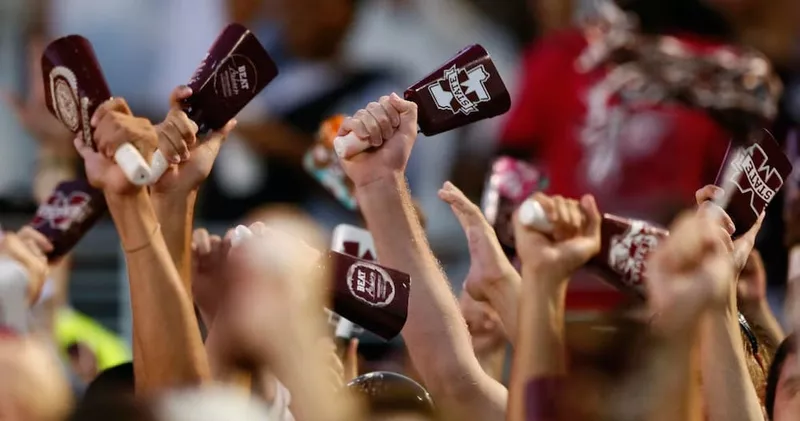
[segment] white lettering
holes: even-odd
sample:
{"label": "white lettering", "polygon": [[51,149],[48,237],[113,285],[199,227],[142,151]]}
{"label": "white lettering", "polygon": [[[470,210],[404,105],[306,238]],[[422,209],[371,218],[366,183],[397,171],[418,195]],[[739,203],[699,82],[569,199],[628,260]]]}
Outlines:
{"label": "white lettering", "polygon": [[249,83],[247,77],[246,68],[247,67],[243,65],[238,67],[239,79],[241,88],[245,90],[249,90]]}

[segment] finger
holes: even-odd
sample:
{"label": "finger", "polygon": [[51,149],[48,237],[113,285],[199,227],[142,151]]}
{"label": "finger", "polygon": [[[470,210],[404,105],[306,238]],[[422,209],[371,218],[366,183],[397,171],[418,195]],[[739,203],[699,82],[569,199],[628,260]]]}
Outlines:
{"label": "finger", "polygon": [[368,137],[369,141],[372,146],[379,146],[383,143],[383,139],[380,127],[378,123],[372,115],[367,111],[362,109],[356,113],[355,118],[361,121],[366,128],[369,135]]}
{"label": "finger", "polygon": [[570,216],[568,206],[566,200],[561,196],[554,196],[553,200],[557,216],[556,221],[553,221],[554,228],[554,238],[558,241],[571,237],[574,233],[571,225],[569,221]]}
{"label": "finger", "polygon": [[569,199],[565,201],[569,212],[569,218],[570,224],[573,228],[573,232],[578,232],[582,227],[584,223],[584,217],[579,204],[577,200]]}
{"label": "finger", "polygon": [[165,122],[158,126],[159,144],[159,149],[168,159],[172,164],[179,164],[181,161],[181,154],[179,151],[180,136],[171,125]]}
{"label": "finger", "polygon": [[720,226],[714,227],[714,231],[717,235],[720,242],[723,246],[726,253],[730,253],[734,251],[734,243],[730,235],[726,229]]}
{"label": "finger", "polygon": [[393,107],[399,112],[401,116],[404,115],[413,113],[415,116],[417,111],[417,105],[413,102],[404,100],[395,93],[391,93],[389,103]]}
{"label": "finger", "polygon": [[201,229],[194,230],[193,237],[193,241],[197,246],[197,250],[200,255],[205,255],[211,252],[210,237],[209,232],[205,229]]}
{"label": "finger", "polygon": [[253,234],[259,236],[263,236],[267,234],[268,232],[268,227],[262,222],[258,221],[250,225],[250,229]]}
{"label": "finger", "polygon": [[29,85],[28,92],[31,96],[31,99],[41,104],[44,100],[45,95],[44,90],[44,85],[42,82],[42,73],[41,58],[45,50],[46,45],[44,39],[39,36],[34,36],[29,42],[27,48],[27,53],[28,65],[27,69],[29,77],[28,81]]}
{"label": "finger", "polygon": [[483,219],[483,216],[479,208],[466,197],[463,192],[450,182],[446,181],[439,193],[439,197],[448,204],[464,227],[469,224],[476,222],[477,218]]}
{"label": "finger", "polygon": [[125,99],[120,97],[114,97],[102,103],[96,110],[91,119],[90,124],[92,127],[96,127],[103,118],[109,113],[114,111],[129,115],[133,115]]}
{"label": "finger", "polygon": [[76,150],[81,157],[85,160],[90,159],[96,154],[92,147],[84,143],[80,135],[79,135],[73,139],[73,144]]}
{"label": "finger", "polygon": [[174,152],[178,155],[183,162],[190,158],[190,154],[187,143],[185,142],[186,138],[179,124],[172,117],[166,121],[167,130],[165,132],[168,136],[168,138],[173,147]]}
{"label": "finger", "polygon": [[26,225],[20,229],[18,234],[23,237],[33,240],[39,249],[45,252],[49,252],[53,250],[53,246],[49,239],[44,235],[30,226]]}
{"label": "finger", "polygon": [[382,96],[378,102],[381,106],[386,114],[389,118],[392,128],[398,128],[401,122],[400,115],[397,109],[391,105],[391,101],[389,96]]}
{"label": "finger", "polygon": [[707,201],[700,203],[698,211],[717,223],[725,229],[731,235],[735,234],[736,229],[732,220],[722,207],[710,201]]}
{"label": "finger", "polygon": [[360,139],[368,142],[370,138],[370,134],[366,127],[362,121],[354,117],[349,117],[343,121],[338,134],[339,136],[343,136],[348,134],[352,132]]}
{"label": "finger", "polygon": [[710,201],[714,201],[724,196],[724,190],[718,186],[712,185],[707,185],[696,191],[695,196],[697,205],[701,205],[703,202]]}
{"label": "finger", "polygon": [[535,193],[532,198],[539,203],[543,210],[547,218],[551,223],[555,221],[559,218],[557,210],[554,202],[552,198],[542,193]]}
{"label": "finger", "polygon": [[175,108],[180,109],[182,104],[180,103],[184,100],[190,97],[193,93],[192,89],[185,85],[180,85],[173,90],[170,95],[169,102],[171,108]]}
{"label": "finger", "polygon": [[221,252],[223,249],[223,240],[220,236],[216,235],[209,235],[209,252],[212,257],[217,260],[222,257]]}
{"label": "finger", "polygon": [[358,354],[359,338],[353,338],[349,341],[347,350],[345,356],[345,381],[349,381],[357,377],[359,373],[358,370]]}
{"label": "finger", "polygon": [[[216,157],[222,145],[227,139],[230,133],[234,130],[238,123],[238,120],[232,119],[221,129],[213,132],[208,136],[203,144],[204,145],[212,150],[212,155]],[[197,129],[195,124],[195,134]]]}
{"label": "finger", "polygon": [[377,123],[380,129],[382,139],[388,139],[392,137],[395,129],[393,127],[389,117],[381,105],[375,101],[367,105],[366,110],[374,119]]}
{"label": "finger", "polygon": [[176,111],[172,114],[174,115],[173,122],[179,131],[183,141],[190,146],[195,145],[197,138],[196,134],[198,129],[196,124],[191,120],[185,112],[181,111]]}
{"label": "finger", "polygon": [[44,253],[33,239],[29,238],[25,238],[21,241],[27,249],[37,258],[41,258],[44,257]]}
{"label": "finger", "polygon": [[581,199],[580,203],[585,217],[584,233],[593,236],[600,234],[602,219],[595,200],[592,195],[584,195]]}

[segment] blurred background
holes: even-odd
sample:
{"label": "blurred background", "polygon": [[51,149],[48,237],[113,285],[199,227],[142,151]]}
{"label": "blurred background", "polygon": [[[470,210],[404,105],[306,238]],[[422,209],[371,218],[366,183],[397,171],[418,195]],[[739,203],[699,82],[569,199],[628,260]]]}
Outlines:
{"label": "blurred background", "polygon": [[[560,33],[595,12],[593,0],[19,0],[0,0],[0,87],[6,100],[0,106],[0,220],[5,229],[17,228],[31,219],[38,199],[50,193],[37,180],[42,170],[70,161],[70,139],[55,141],[48,120],[41,116],[41,76],[35,66],[43,45],[55,38],[78,32],[92,42],[114,96],[125,96],[135,113],[160,121],[167,112],[169,92],[176,86],[187,82],[220,30],[232,20],[251,28],[276,61],[282,73],[239,117],[239,127],[222,151],[198,204],[197,224],[220,234],[265,204],[282,203],[301,205],[328,229],[340,223],[358,223],[358,219],[303,176],[299,162],[321,120],[334,112],[349,114],[388,92],[400,92],[468,45],[479,43],[490,52],[516,104],[524,96],[536,96],[539,87],[522,83],[538,69],[524,64],[539,39]],[[409,182],[427,217],[430,241],[457,291],[470,265],[464,234],[448,206],[435,194],[445,180],[451,180],[478,204],[487,170],[497,152],[507,123],[505,116],[418,142],[409,169]],[[733,26],[738,42],[756,47],[768,55],[778,69],[786,87],[774,133],[781,142],[800,120],[800,67],[800,16],[796,0],[699,0],[719,9]],[[103,221],[79,244],[65,280],[53,287],[59,300],[126,338],[129,334],[127,288],[117,238],[110,221]],[[759,246],[764,253],[774,305],[780,306],[787,259],[782,239],[781,198],[773,203]],[[514,118],[536,120],[517,113]]]}

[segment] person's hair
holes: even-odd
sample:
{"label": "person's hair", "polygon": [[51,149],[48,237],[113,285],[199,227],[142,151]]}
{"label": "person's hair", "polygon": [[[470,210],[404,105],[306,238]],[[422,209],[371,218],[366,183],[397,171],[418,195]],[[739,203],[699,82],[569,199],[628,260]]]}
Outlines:
{"label": "person's hair", "polygon": [[131,395],[117,395],[115,396],[108,396],[104,399],[96,399],[82,402],[70,416],[68,421],[102,421],[106,420],[127,421],[156,421],[157,417],[147,403],[140,400]]}
{"label": "person's hair", "polygon": [[736,37],[733,26],[723,14],[711,6],[707,5],[703,0],[616,0],[617,4],[623,9],[637,16],[642,32],[650,34],[677,34],[681,33],[705,36],[722,40],[732,40]]}
{"label": "person's hair", "polygon": [[135,389],[135,381],[133,363],[128,362],[107,369],[101,372],[88,386],[83,398],[84,402],[102,401],[110,397],[123,396],[133,396]]}
{"label": "person's hair", "polygon": [[784,340],[778,348],[770,367],[767,379],[765,404],[769,420],[773,420],[774,407],[779,379],[785,362],[790,355],[796,352],[796,343],[795,336],[791,335]]}

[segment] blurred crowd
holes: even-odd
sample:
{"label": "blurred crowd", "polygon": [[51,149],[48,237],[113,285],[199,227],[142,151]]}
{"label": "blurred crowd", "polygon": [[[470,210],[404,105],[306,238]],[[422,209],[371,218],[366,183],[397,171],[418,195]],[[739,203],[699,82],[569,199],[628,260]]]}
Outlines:
{"label": "blurred crowd", "polygon": [[[800,2],[793,0],[354,0],[0,0],[0,297],[0,420],[497,420],[800,421],[800,370],[794,333],[800,323],[800,195],[800,131]],[[204,133],[187,105],[195,92],[185,86],[217,38],[233,21],[246,27],[273,59],[279,74],[226,124]],[[52,40],[78,33],[90,43],[113,96],[83,118],[84,132],[68,126],[42,57]],[[119,258],[99,283],[120,284],[127,299],[109,299],[125,316],[118,327],[77,306],[73,295],[87,292],[74,245],[89,231],[110,233],[81,253]],[[132,146],[148,163],[157,148],[169,161],[164,175],[140,184],[131,178],[117,151]],[[405,89],[418,80],[437,108],[431,109]],[[462,63],[453,54],[473,55],[477,43],[491,55]],[[508,90],[510,109],[483,116]],[[446,82],[451,105],[436,102]],[[465,121],[440,131],[450,114]],[[342,153],[340,147],[349,138],[359,151]]]}

